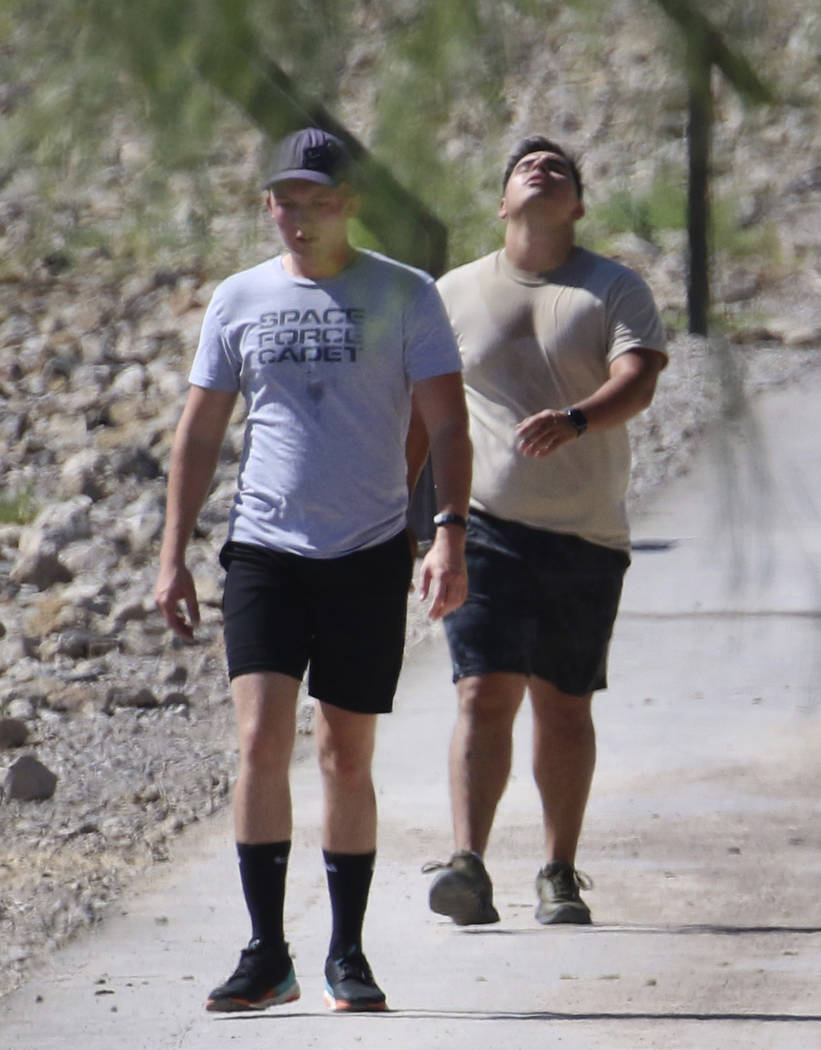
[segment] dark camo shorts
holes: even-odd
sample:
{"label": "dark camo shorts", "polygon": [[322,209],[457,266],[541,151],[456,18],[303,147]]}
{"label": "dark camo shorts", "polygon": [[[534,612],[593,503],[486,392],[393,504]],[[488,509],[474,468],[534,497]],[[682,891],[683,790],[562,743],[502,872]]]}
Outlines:
{"label": "dark camo shorts", "polygon": [[350,711],[371,714],[390,712],[403,657],[407,599],[412,567],[408,537],[404,531],[388,542],[334,559],[314,559],[242,543],[228,542],[219,557],[227,572],[223,601],[224,632],[229,678],[252,672],[273,671],[301,680],[308,667],[308,692],[315,698]]}
{"label": "dark camo shorts", "polygon": [[622,590],[623,575],[630,563],[629,555],[570,535],[540,530],[470,510],[467,538],[468,597],[464,605],[444,619],[453,667],[453,680],[497,671],[539,676],[567,694],[582,696],[607,687],[607,653]]}

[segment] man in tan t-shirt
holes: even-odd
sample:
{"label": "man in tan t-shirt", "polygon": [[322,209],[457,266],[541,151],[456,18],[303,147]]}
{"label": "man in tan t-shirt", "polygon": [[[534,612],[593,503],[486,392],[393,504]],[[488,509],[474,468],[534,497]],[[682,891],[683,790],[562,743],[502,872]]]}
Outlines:
{"label": "man in tan t-shirt", "polygon": [[448,863],[427,866],[440,871],[430,888],[430,907],[461,925],[499,921],[483,860],[495,813],[510,772],[513,724],[526,690],[531,698],[534,726],[533,767],[543,809],[547,861],[536,876],[537,918],[541,923],[590,923],[590,911],[578,892],[587,885],[574,862],[595,763],[595,733],[591,712],[593,692],[606,687],[607,652],[630,550],[625,504],[630,462],[626,421],[649,405],[666,359],[663,330],[649,288],[631,269],[575,245],[574,226],[584,213],[579,168],[561,147],[539,135],[520,141],[507,162],[499,215],[506,222],[504,249],[446,274],[438,284],[461,349],[474,452],[473,484],[467,542],[469,596],[464,606],[445,619],[458,693],[458,714],[450,749],[450,787],[456,851]]}

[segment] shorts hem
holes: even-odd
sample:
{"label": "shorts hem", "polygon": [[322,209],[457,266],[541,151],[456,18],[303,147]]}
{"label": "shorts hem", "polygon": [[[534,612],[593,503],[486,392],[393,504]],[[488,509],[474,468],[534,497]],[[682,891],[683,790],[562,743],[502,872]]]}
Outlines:
{"label": "shorts hem", "polygon": [[355,706],[340,698],[333,699],[316,696],[315,694],[309,693],[312,699],[320,703],[324,703],[349,713],[367,715],[374,715],[391,714],[393,711],[393,700],[389,701],[388,706],[374,704],[372,707]]}
{"label": "shorts hem", "polygon": [[465,678],[472,677],[480,677],[495,674],[511,674],[520,675],[524,677],[530,677],[533,672],[514,667],[499,667],[489,668],[485,667],[477,668],[467,668],[461,667],[458,669],[454,669],[452,673],[452,682],[455,683]]}
{"label": "shorts hem", "polygon": [[246,675],[262,673],[270,673],[279,674],[293,679],[301,683],[305,674],[300,673],[296,673],[290,670],[268,664],[263,664],[251,663],[228,669],[228,677],[230,682],[237,678]]}
{"label": "shorts hem", "polygon": [[468,677],[483,677],[494,674],[509,674],[520,675],[526,678],[538,678],[547,683],[566,695],[571,696],[585,697],[594,693],[607,690],[608,684],[606,680],[600,684],[595,684],[580,691],[575,689],[569,689],[552,676],[541,674],[537,671],[522,670],[517,668],[493,667],[495,668],[467,669],[461,668],[452,672],[452,679],[453,685]]}

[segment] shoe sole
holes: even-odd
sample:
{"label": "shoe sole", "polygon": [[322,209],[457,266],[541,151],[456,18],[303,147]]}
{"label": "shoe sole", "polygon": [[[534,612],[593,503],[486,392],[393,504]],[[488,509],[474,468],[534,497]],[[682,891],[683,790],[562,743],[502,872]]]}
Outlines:
{"label": "shoe sole", "polygon": [[335,1012],[373,1012],[386,1011],[388,1008],[385,1000],[377,1001],[336,999],[330,991],[326,989],[324,992],[324,1002],[329,1009]]}
{"label": "shoe sole", "polygon": [[576,905],[569,903],[564,903],[543,914],[538,907],[535,916],[538,922],[543,925],[565,924],[576,925],[588,925],[592,924],[590,912],[586,905]]}
{"label": "shoe sole", "polygon": [[298,1000],[301,994],[301,990],[297,981],[295,979],[285,990],[281,991],[274,989],[272,993],[255,1002],[229,997],[217,999],[209,999],[206,1003],[206,1010],[210,1012],[234,1012],[263,1010],[273,1006],[281,1005]]}
{"label": "shoe sole", "polygon": [[450,917],[455,924],[460,926],[490,924],[499,922],[499,916],[493,905],[483,902],[475,891],[465,885],[454,885],[453,879],[442,879],[432,885],[429,894],[429,904],[432,911]]}

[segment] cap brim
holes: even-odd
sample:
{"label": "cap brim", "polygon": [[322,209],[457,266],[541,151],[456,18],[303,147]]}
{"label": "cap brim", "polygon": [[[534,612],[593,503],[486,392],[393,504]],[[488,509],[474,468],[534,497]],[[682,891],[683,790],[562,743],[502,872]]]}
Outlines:
{"label": "cap brim", "polygon": [[277,183],[288,180],[302,180],[328,186],[336,186],[337,182],[333,177],[325,173],[308,169],[291,169],[275,174],[265,185],[265,189]]}

